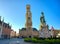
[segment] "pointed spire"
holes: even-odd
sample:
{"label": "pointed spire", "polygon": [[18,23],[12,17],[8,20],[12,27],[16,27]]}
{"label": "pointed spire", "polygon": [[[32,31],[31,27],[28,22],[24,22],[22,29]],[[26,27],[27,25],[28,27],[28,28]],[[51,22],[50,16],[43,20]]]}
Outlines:
{"label": "pointed spire", "polygon": [[2,22],[2,28],[4,24],[4,16]]}
{"label": "pointed spire", "polygon": [[4,16],[2,21],[4,22]]}
{"label": "pointed spire", "polygon": [[3,16],[2,25],[4,24],[4,18]]}
{"label": "pointed spire", "polygon": [[52,25],[51,30],[54,30],[54,27]]}
{"label": "pointed spire", "polygon": [[1,15],[0,17],[0,22],[1,20]]}

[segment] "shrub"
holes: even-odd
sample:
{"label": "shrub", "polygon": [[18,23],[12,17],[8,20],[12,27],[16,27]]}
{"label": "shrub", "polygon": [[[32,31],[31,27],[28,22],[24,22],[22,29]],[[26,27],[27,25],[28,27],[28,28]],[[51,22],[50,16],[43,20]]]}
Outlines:
{"label": "shrub", "polygon": [[31,39],[29,38],[24,38],[24,41],[29,42],[31,42]]}
{"label": "shrub", "polygon": [[59,44],[60,43],[60,39],[56,39],[48,38],[42,38],[44,39],[40,38],[41,39],[35,38],[25,38],[24,41],[29,42],[38,43],[49,44]]}

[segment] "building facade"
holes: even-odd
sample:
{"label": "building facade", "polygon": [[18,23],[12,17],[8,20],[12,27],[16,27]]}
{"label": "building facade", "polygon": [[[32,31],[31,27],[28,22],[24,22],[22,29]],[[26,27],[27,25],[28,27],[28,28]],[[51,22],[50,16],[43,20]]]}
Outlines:
{"label": "building facade", "polygon": [[39,32],[36,28],[32,28],[32,32],[33,31],[31,36],[27,35],[28,32],[27,32],[26,28],[21,28],[23,29],[19,29],[19,37],[38,37],[39,36]]}
{"label": "building facade", "polygon": [[10,38],[11,28],[12,27],[8,24],[4,22],[3,25],[2,36],[4,38]]}
{"label": "building facade", "polygon": [[0,39],[2,36],[2,27],[1,16],[0,17]]}
{"label": "building facade", "polygon": [[26,19],[25,28],[23,28],[20,30],[19,31],[20,36],[27,37],[31,37],[38,36],[38,30],[34,28],[32,28],[32,14],[30,10],[30,5],[26,5]]}
{"label": "building facade", "polygon": [[54,29],[53,25],[50,30],[49,30],[52,38],[55,38],[58,37],[56,38],[60,37],[60,29]]}
{"label": "building facade", "polygon": [[54,31],[54,37],[60,37],[60,30],[56,29],[52,31]]}
{"label": "building facade", "polygon": [[16,31],[12,30],[11,29],[10,38],[15,38],[16,36]]}
{"label": "building facade", "polygon": [[7,23],[4,22],[4,18],[2,21],[0,17],[0,38],[10,38],[11,26]]}
{"label": "building facade", "polygon": [[1,39],[2,31],[2,25],[0,23],[0,37]]}

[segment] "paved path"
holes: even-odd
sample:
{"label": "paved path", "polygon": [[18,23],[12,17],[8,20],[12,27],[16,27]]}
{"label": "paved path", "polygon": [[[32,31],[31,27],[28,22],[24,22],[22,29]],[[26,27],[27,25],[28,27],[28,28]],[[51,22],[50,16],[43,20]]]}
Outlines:
{"label": "paved path", "polygon": [[0,44],[34,44],[32,43],[23,42],[25,41],[22,39],[15,38],[11,39],[8,39],[0,40]]}

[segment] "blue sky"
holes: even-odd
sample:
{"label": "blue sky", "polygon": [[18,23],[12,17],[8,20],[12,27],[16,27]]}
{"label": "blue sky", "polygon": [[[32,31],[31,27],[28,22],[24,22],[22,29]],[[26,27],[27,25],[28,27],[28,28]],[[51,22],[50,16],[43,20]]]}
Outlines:
{"label": "blue sky", "polygon": [[9,25],[12,25],[12,28],[16,31],[18,32],[19,28],[22,29],[20,28],[25,27],[25,21],[26,9],[26,5],[29,4],[30,4],[31,8],[32,15],[32,19],[33,27],[37,28],[39,30],[40,21],[40,17],[42,10],[44,12],[46,23],[49,25],[50,29],[52,25],[55,29],[60,29],[60,1],[58,0],[0,0],[0,17],[1,15],[3,19],[4,16],[4,21],[11,24]]}

